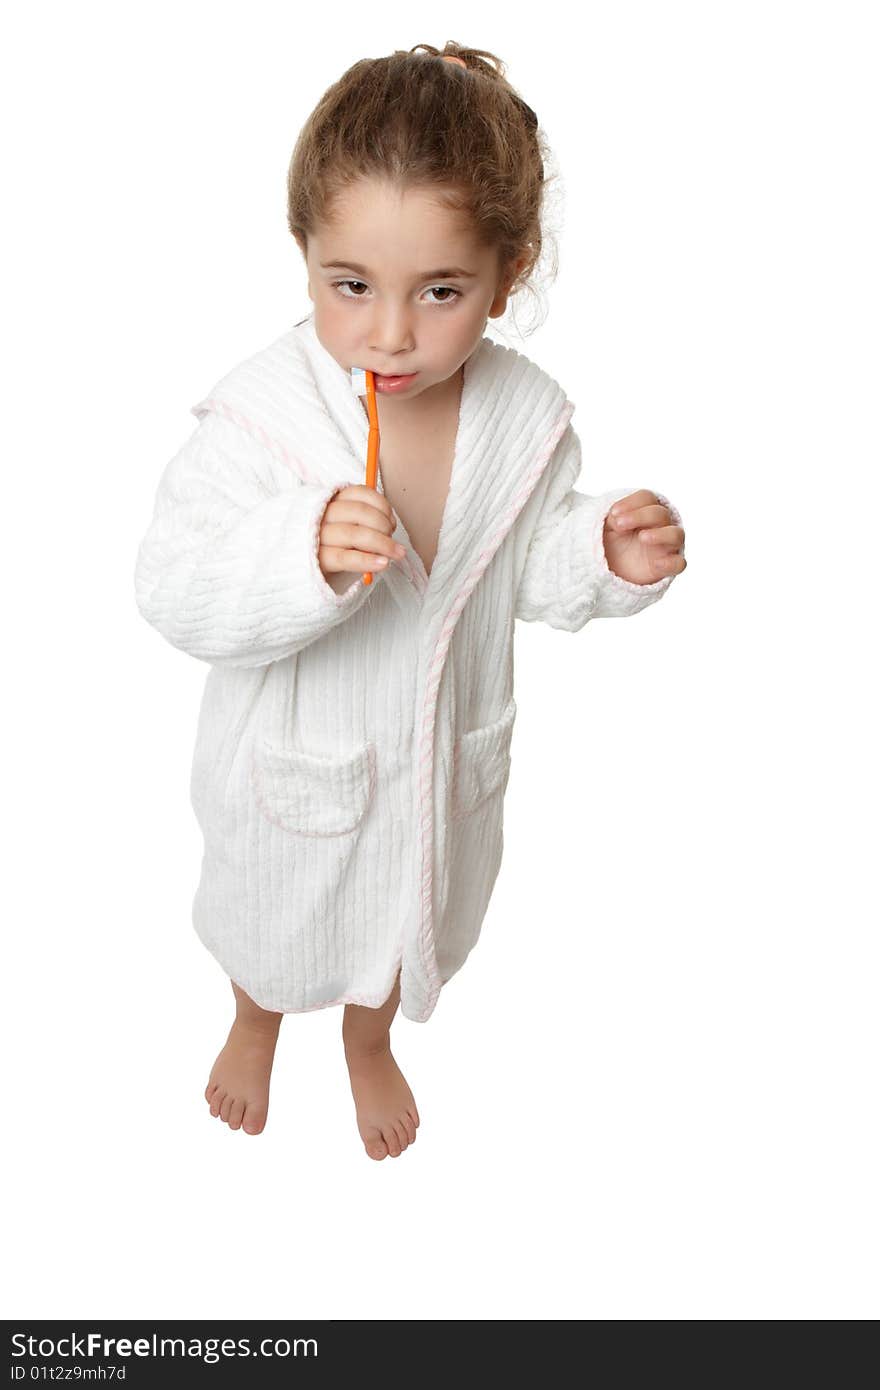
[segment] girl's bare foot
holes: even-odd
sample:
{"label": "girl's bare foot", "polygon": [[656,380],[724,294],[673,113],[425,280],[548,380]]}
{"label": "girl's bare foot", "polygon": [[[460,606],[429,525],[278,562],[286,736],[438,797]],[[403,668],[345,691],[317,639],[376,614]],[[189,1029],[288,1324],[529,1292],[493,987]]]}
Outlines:
{"label": "girl's bare foot", "polygon": [[356,1005],[346,1005],[343,1019],[343,1041],[355,1105],[358,1128],[369,1156],[377,1160],[399,1156],[416,1138],[416,1130],[420,1122],[412,1093],[390,1050],[390,1026],[400,1000],[399,972],[387,1001],[377,1009]]}
{"label": "girl's bare foot", "polygon": [[390,1042],[371,1052],[357,1052],[346,1048],[346,1058],[356,1110],[357,1125],[368,1155],[379,1161],[387,1156],[398,1157],[416,1138],[416,1130],[420,1122],[413,1095],[390,1050]]}
{"label": "girl's bare foot", "polygon": [[254,1135],[262,1132],[267,1120],[271,1071],[282,1014],[263,1010],[232,982],[237,1004],[237,1013],[226,1043],[214,1063],[204,1094],[212,1116],[219,1117],[234,1130],[241,1128],[247,1133]]}

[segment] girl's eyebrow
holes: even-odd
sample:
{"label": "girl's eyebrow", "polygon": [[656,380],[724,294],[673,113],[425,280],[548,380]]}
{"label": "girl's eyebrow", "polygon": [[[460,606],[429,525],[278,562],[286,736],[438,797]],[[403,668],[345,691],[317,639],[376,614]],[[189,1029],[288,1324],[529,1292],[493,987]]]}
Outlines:
{"label": "girl's eyebrow", "polygon": [[[415,278],[419,280],[424,280],[436,278],[476,278],[476,273],[462,268],[453,267],[419,273]],[[337,262],[320,263],[321,268],[340,269],[348,269],[372,279],[372,274],[367,268],[352,261],[335,261]]]}

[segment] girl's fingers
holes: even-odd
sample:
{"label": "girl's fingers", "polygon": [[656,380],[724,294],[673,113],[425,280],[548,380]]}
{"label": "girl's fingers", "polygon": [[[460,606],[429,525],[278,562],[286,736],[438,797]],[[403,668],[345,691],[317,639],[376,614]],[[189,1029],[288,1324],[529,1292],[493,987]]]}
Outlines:
{"label": "girl's fingers", "polygon": [[639,538],[654,545],[674,547],[677,551],[682,546],[684,539],[684,532],[682,527],[675,525],[669,525],[640,530]]}
{"label": "girl's fingers", "polygon": [[405,547],[394,541],[390,536],[386,536],[370,527],[355,523],[334,523],[326,523],[322,529],[321,542],[325,545],[336,545],[350,551],[362,551],[368,555],[374,553],[396,559],[405,553]]}
{"label": "girl's fingers", "polygon": [[388,556],[355,549],[332,546],[321,546],[319,556],[319,561],[324,569],[330,572],[349,572],[353,573],[368,572],[374,569],[386,569],[391,561]]}
{"label": "girl's fingers", "polygon": [[659,574],[681,573],[687,567],[687,561],[680,553],[672,551],[655,555],[653,563]]}
{"label": "girl's fingers", "polygon": [[357,497],[337,497],[330,502],[327,509],[332,518],[332,524],[361,523],[370,527],[385,530],[390,534],[397,528],[397,517],[384,497],[367,488],[362,488]]}
{"label": "girl's fingers", "polygon": [[616,515],[620,512],[628,512],[634,509],[638,509],[648,504],[657,502],[656,494],[647,489],[641,489],[620,499],[611,507],[612,515]]}
{"label": "girl's fingers", "polygon": [[610,519],[615,529],[621,531],[630,531],[647,526],[659,526],[669,517],[668,509],[660,503],[634,508],[618,513],[611,512]]}

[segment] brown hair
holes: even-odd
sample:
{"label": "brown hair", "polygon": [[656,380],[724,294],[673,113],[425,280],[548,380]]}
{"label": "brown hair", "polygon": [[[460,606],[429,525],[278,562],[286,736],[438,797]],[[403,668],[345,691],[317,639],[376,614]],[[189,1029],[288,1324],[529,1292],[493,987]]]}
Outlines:
{"label": "brown hair", "polygon": [[[333,221],[335,199],[347,186],[364,177],[390,181],[396,188],[435,187],[442,205],[467,215],[480,244],[497,249],[500,276],[512,279],[511,292],[527,287],[545,244],[542,216],[549,182],[544,166],[551,156],[534,112],[506,80],[504,64],[492,53],[447,42],[442,52],[424,43],[383,58],[358,60],[324,94],[301,130],[288,168],[288,227],[305,257],[308,234]],[[513,264],[521,254],[528,258],[514,280]],[[459,57],[466,66],[441,60],[444,55]]]}

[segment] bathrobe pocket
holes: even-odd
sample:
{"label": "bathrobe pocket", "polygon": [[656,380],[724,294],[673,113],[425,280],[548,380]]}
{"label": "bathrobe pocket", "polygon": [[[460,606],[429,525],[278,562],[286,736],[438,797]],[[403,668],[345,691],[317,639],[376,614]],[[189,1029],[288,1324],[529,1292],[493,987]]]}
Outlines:
{"label": "bathrobe pocket", "polygon": [[511,741],[516,713],[515,701],[511,698],[500,717],[488,724],[462,734],[454,744],[447,867],[441,901],[442,926],[434,939],[439,974],[444,982],[458,970],[477,941],[502,860],[504,797],[511,765]]}
{"label": "bathrobe pocket", "polygon": [[465,733],[455,742],[453,759],[452,818],[456,820],[471,814],[498,791],[504,791],[509,776],[511,741],[516,712],[515,700],[511,698],[501,716],[493,722]]}
{"label": "bathrobe pocket", "polygon": [[257,802],[266,818],[291,834],[314,837],[347,836],[359,826],[372,796],[375,779],[375,746],[369,743],[342,755],[319,755],[296,749],[279,747],[263,737],[255,744],[252,768],[252,782]]}
{"label": "bathrobe pocket", "polygon": [[321,755],[281,746],[261,737],[254,746],[251,770],[253,795],[264,820],[274,827],[274,848],[268,852],[278,867],[276,890],[283,884],[285,920],[293,972],[303,970],[302,960],[324,960],[329,972],[336,970],[334,937],[344,937],[362,915],[362,907],[348,880],[356,871],[355,852],[376,785],[376,747],[370,742],[336,755]]}

